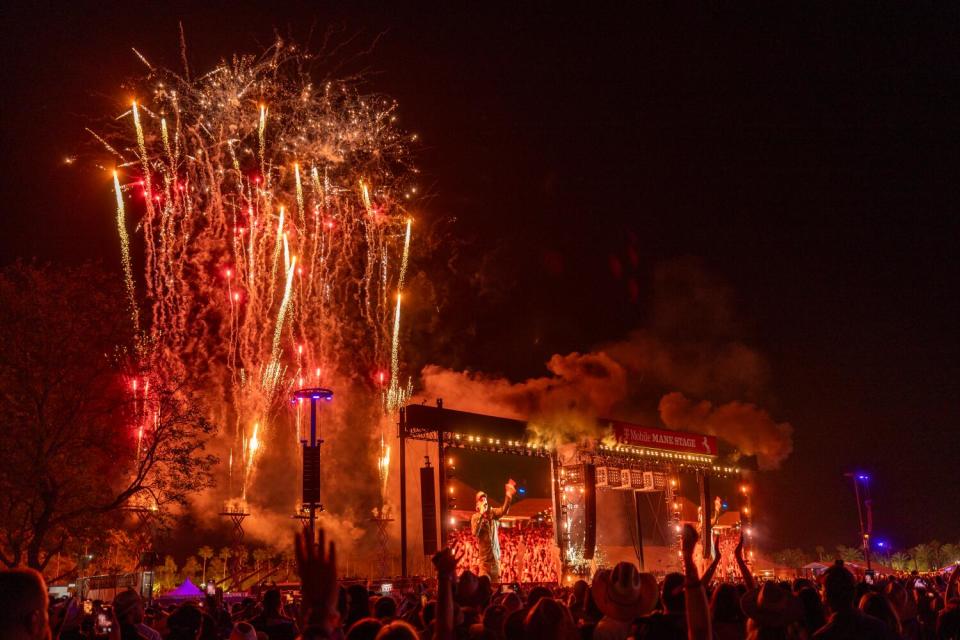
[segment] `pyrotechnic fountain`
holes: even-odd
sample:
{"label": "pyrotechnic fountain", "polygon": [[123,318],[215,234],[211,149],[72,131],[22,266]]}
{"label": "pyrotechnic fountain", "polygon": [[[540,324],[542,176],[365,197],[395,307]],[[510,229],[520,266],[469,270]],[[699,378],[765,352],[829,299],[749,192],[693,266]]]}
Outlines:
{"label": "pyrotechnic fountain", "polygon": [[[401,383],[400,348],[401,296],[409,258],[412,220],[403,204],[415,195],[405,135],[396,128],[396,103],[378,95],[362,95],[353,83],[331,80],[315,83],[311,73],[316,60],[296,47],[279,42],[260,56],[235,56],[198,77],[157,67],[138,53],[149,70],[125,111],[115,119],[116,131],[94,134],[116,158],[114,181],[123,269],[132,317],[153,353],[154,374],[198,384],[215,419],[226,427],[223,451],[231,499],[246,500],[265,448],[280,437],[293,449],[302,438],[304,417],[298,402],[292,421],[279,411],[294,388],[352,386],[356,403],[382,408],[380,422],[353,436],[383,442],[386,416],[408,397],[409,384]],[[389,449],[382,448],[378,460],[370,459],[371,487],[375,472],[380,475],[381,514]],[[135,255],[143,242],[143,272],[137,273]],[[293,434],[281,434],[282,423],[296,424]]]}

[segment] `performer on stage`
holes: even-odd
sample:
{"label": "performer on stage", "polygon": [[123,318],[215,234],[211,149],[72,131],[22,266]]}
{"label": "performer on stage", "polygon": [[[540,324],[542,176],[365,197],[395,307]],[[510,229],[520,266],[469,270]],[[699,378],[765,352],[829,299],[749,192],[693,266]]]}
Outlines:
{"label": "performer on stage", "polygon": [[[712,528],[718,527],[721,515],[724,513],[724,504],[722,499],[720,496],[716,496],[714,500],[712,523]],[[717,532],[715,532],[710,536],[711,542],[711,558],[717,558],[719,551],[716,546],[717,536]]]}
{"label": "performer on stage", "polygon": [[498,583],[500,575],[500,563],[501,553],[498,534],[499,520],[509,512],[513,497],[516,492],[516,483],[511,479],[505,486],[505,496],[502,508],[490,508],[486,493],[481,491],[476,494],[476,512],[471,519],[471,532],[477,537],[481,568],[480,575],[487,575],[492,583]]}

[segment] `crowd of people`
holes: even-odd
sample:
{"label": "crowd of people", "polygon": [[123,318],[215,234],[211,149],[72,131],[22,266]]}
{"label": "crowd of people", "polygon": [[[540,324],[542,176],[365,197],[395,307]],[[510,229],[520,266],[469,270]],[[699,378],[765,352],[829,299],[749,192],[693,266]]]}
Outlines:
{"label": "crowd of people", "polygon": [[106,632],[71,600],[50,606],[42,576],[31,570],[0,571],[0,638],[12,640],[217,640],[283,640],[331,638],[354,640],[406,639],[411,640],[513,640],[519,638],[620,640],[635,639],[741,640],[796,639],[960,640],[960,568],[937,576],[892,576],[868,580],[859,579],[839,560],[817,580],[799,579],[789,582],[756,582],[743,558],[742,543],[730,551],[721,544],[721,556],[730,552],[741,573],[738,581],[715,581],[719,557],[700,575],[695,561],[698,533],[686,526],[682,535],[683,572],[667,574],[662,581],[626,562],[596,573],[591,584],[581,580],[569,586],[535,586],[521,592],[495,584],[469,570],[457,571],[462,559],[446,548],[433,557],[436,577],[399,597],[374,593],[363,585],[342,586],[337,578],[335,545],[326,543],[321,530],[319,544],[309,544],[302,535],[297,538],[296,551],[302,598],[291,607],[275,587],[231,607],[216,596],[166,609],[146,607],[135,591],[121,592],[105,610],[111,618]]}
{"label": "crowd of people", "polygon": [[[501,570],[500,579],[502,583],[557,583],[560,578],[560,559],[554,543],[552,527],[543,525],[521,527],[504,527],[499,530],[499,536],[501,551]],[[466,571],[480,575],[480,557],[476,538],[467,527],[452,531],[449,538],[453,553],[460,559],[457,569],[458,575]]]}

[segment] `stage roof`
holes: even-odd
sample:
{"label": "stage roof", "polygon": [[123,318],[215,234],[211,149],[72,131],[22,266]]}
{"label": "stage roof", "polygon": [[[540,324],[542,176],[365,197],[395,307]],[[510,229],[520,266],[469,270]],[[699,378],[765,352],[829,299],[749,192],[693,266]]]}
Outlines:
{"label": "stage roof", "polygon": [[526,440],[527,423],[523,421],[424,405],[411,404],[405,407],[407,424],[411,427],[434,431],[441,430],[448,433],[477,434],[508,440]]}
{"label": "stage roof", "polygon": [[[518,455],[549,456],[552,448],[544,443],[529,439],[527,425],[525,421],[456,410],[422,404],[411,404],[401,409],[400,425],[402,434],[407,438],[436,442],[439,433],[443,432],[445,446],[466,448]],[[743,459],[737,466],[718,456],[719,448],[715,437],[605,420],[598,420],[598,431],[609,431],[609,435],[596,445],[595,455],[614,464],[627,464],[631,461],[710,470],[721,475],[739,474],[743,466]],[[629,440],[618,439],[613,436],[625,434],[632,436]],[[651,438],[646,441],[639,438]]]}

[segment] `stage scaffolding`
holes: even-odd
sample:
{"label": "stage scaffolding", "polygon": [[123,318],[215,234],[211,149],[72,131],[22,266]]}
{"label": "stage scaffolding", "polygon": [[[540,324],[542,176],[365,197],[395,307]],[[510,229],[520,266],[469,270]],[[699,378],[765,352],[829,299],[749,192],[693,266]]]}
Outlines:
{"label": "stage scaffolding", "polygon": [[[568,505],[564,493],[569,486],[587,486],[591,492],[600,487],[633,490],[636,496],[645,491],[662,491],[674,518],[680,518],[674,493],[680,474],[693,474],[696,478],[705,530],[700,533],[708,542],[713,521],[710,477],[741,477],[743,467],[720,463],[722,459],[716,452],[711,455],[672,450],[654,445],[640,446],[617,440],[613,435],[616,426],[625,424],[600,420],[597,431],[609,430],[610,435],[601,440],[578,445],[558,447],[531,438],[527,423],[523,421],[447,409],[438,401],[437,406],[409,405],[400,409],[399,431],[401,568],[403,578],[408,576],[407,490],[406,449],[408,439],[432,443],[438,446],[439,527],[441,548],[447,539],[448,515],[445,487],[446,452],[450,449],[462,449],[518,456],[531,456],[549,459],[550,467],[555,536],[559,549],[566,549],[570,543],[568,530],[562,525]],[[595,539],[584,548],[585,556],[592,558]],[[649,431],[692,437],[692,434],[653,429]],[[703,544],[704,558],[710,555],[710,544]],[[638,559],[643,563],[641,538]],[[623,481],[641,483],[622,486]],[[648,488],[643,482],[653,482]]]}

